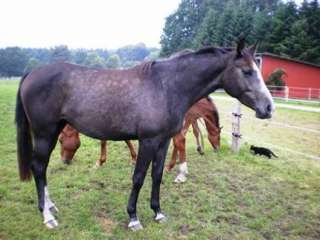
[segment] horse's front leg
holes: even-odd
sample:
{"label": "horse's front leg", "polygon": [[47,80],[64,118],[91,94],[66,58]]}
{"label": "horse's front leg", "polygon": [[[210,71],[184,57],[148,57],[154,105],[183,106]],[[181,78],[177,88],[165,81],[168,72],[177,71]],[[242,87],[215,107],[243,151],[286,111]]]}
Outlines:
{"label": "horse's front leg", "polygon": [[133,183],[131,192],[127,208],[128,215],[129,213],[130,221],[128,227],[132,230],[136,231],[143,228],[137,216],[136,211],[136,206],[139,193],[142,186],[144,182],[145,176],[151,161],[153,158],[155,153],[155,149],[153,141],[148,139],[138,141],[139,145],[138,156],[134,172],[132,179]]}
{"label": "horse's front leg", "polygon": [[164,214],[161,210],[160,205],[160,187],[162,179],[164,166],[165,159],[167,154],[168,148],[170,142],[170,138],[165,138],[167,139],[163,139],[159,145],[158,149],[156,153],[155,157],[152,162],[152,186],[151,197],[151,201],[150,205],[151,207],[155,213],[155,220],[158,222],[162,222],[166,220],[166,216]]}
{"label": "horse's front leg", "polygon": [[198,151],[200,155],[204,155],[203,147],[199,139],[199,137],[201,134],[200,129],[198,125],[197,120],[194,120],[196,121],[192,123],[193,133],[196,139],[197,147],[197,151]]}

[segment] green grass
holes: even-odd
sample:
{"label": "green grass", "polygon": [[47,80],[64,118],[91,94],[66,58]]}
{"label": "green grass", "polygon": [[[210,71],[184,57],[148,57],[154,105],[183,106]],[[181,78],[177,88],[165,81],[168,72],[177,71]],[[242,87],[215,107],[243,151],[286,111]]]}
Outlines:
{"label": "green grass", "polygon": [[[149,173],[138,201],[138,215],[144,227],[143,231],[133,233],[127,230],[128,217],[125,211],[131,185],[131,176],[133,169],[128,163],[130,159],[129,152],[123,142],[110,142],[107,165],[95,171],[93,166],[99,154],[99,142],[82,136],[82,145],[77,153],[75,162],[70,166],[66,166],[59,160],[58,147],[52,155],[48,172],[50,194],[60,210],[58,217],[60,225],[56,230],[48,230],[43,226],[41,216],[38,211],[34,183],[19,183],[16,162],[16,154],[14,118],[15,98],[18,81],[0,81],[0,240],[15,239],[320,239],[320,162],[278,150],[279,159],[269,160],[262,157],[255,157],[249,154],[249,144],[265,141],[320,156],[319,135],[310,135],[286,129],[278,129],[266,121],[252,120],[243,118],[242,134],[252,140],[243,145],[238,155],[232,153],[229,148],[229,134],[223,134],[221,151],[217,154],[212,151],[207,141],[204,156],[199,156],[195,150],[195,142],[189,133],[187,153],[189,164],[189,172],[188,181],[181,185],[174,184],[175,172],[164,175],[161,191],[162,208],[168,216],[168,223],[157,224],[152,221],[153,214],[149,207],[151,179]],[[320,114],[278,109],[275,115],[275,121],[285,121],[291,124],[319,129]],[[231,111],[233,104],[220,100],[216,101],[220,111]],[[221,120],[225,131],[229,130],[230,121],[228,115],[221,114]],[[249,110],[243,108],[243,113],[254,115]]]}

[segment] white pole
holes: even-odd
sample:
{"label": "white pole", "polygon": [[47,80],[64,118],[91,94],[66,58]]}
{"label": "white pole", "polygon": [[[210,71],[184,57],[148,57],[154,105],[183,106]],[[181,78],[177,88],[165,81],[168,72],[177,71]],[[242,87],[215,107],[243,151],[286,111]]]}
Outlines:
{"label": "white pole", "polygon": [[284,89],[285,101],[288,102],[289,94],[289,87],[287,86],[286,85]]}
{"label": "white pole", "polygon": [[241,109],[241,104],[238,100],[235,107],[235,108],[232,114],[232,148],[233,152],[238,153],[240,148],[240,136],[241,138],[240,131],[240,127]]}
{"label": "white pole", "polygon": [[311,100],[311,88],[309,88],[308,95],[308,100]]}

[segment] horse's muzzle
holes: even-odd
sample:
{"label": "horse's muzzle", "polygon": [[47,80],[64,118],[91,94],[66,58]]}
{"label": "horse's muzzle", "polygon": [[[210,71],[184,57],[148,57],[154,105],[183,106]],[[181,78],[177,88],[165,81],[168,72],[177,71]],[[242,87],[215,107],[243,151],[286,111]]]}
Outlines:
{"label": "horse's muzzle", "polygon": [[265,108],[260,108],[256,109],[256,117],[260,119],[270,119],[272,117],[272,113],[274,110],[274,106],[273,104],[269,104],[264,107]]}

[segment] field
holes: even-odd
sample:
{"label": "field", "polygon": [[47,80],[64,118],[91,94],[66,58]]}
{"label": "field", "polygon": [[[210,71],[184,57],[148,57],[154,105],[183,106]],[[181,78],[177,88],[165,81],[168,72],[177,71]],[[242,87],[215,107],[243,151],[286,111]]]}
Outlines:
{"label": "field", "polygon": [[[59,145],[54,151],[49,166],[48,175],[50,194],[60,210],[58,215],[59,227],[54,230],[47,230],[42,223],[42,218],[38,211],[36,195],[34,183],[19,183],[16,161],[15,129],[14,120],[15,97],[18,85],[18,80],[0,81],[0,240],[25,239],[181,239],[320,239],[320,161],[310,159],[309,155],[320,157],[320,135],[313,132],[304,132],[296,129],[277,126],[272,122],[281,122],[291,125],[320,131],[320,114],[278,108],[272,121],[253,120],[254,112],[242,107],[244,115],[241,127],[243,138],[243,144],[238,156],[230,151],[230,113],[234,105],[232,101],[217,99],[216,103],[221,114],[221,126],[223,124],[222,147],[219,153],[214,153],[206,141],[205,156],[199,156],[195,150],[195,140],[188,134],[188,152],[189,170],[188,181],[181,185],[174,184],[175,172],[164,174],[161,195],[162,208],[168,216],[168,222],[161,224],[153,222],[153,213],[149,207],[151,178],[149,173],[141,192],[138,204],[138,215],[144,227],[143,231],[131,232],[127,229],[128,218],[125,210],[131,186],[131,176],[133,169],[129,164],[129,152],[123,142],[110,142],[108,155],[109,159],[106,165],[96,171],[93,166],[99,154],[99,145],[98,141],[82,136],[82,144],[72,165],[66,166],[59,160]],[[248,152],[251,144],[270,147],[280,158],[269,160],[263,157],[255,157]],[[286,148],[300,153],[295,154]],[[170,147],[168,158],[172,152]]]}

